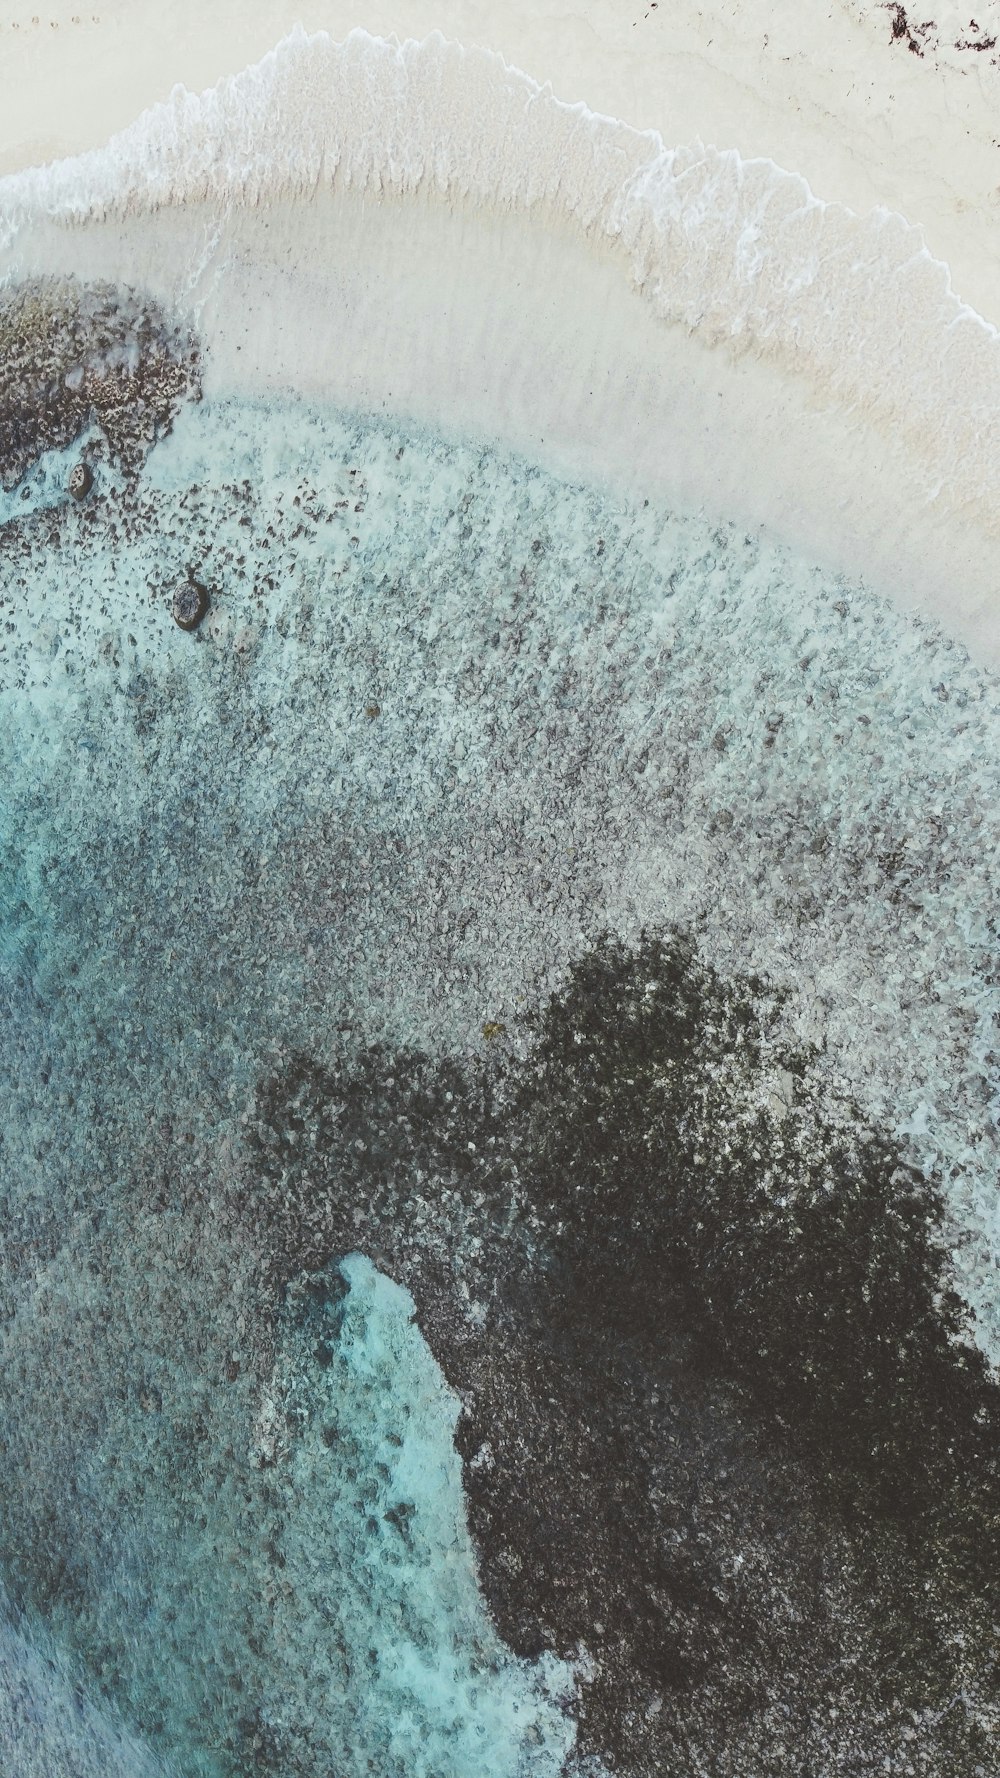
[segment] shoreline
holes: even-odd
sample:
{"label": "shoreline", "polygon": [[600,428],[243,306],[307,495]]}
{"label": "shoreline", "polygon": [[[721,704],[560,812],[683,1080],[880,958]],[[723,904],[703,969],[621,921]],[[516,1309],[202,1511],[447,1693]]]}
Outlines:
{"label": "shoreline", "polygon": [[889,37],[884,4],[803,20],[791,3],[593,0],[558,15],[464,0],[308,5],[302,30],[281,0],[211,8],[118,0],[87,21],[0,21],[0,421],[16,448],[5,511],[5,1073],[16,1085],[4,1143],[8,1206],[4,1520],[13,1607],[0,1587],[0,1750],[25,1778],[169,1778],[173,1770],[439,1769],[604,1775],[698,1768],[984,1772],[999,1720],[981,1564],[997,1521],[1000,1339],[995,948],[990,862],[1000,848],[1000,514],[990,447],[1000,432],[1000,246],[990,206],[992,59],[971,77]]}
{"label": "shoreline", "polygon": [[358,30],[344,42],[298,30],[255,65],[198,96],[180,89],[98,151],[0,179],[0,276],[76,275],[145,290],[197,322],[215,392],[291,391],[499,440],[563,473],[749,526],[947,628],[984,665],[1000,664],[1000,606],[995,595],[1000,536],[992,461],[982,445],[1000,426],[1000,334],[952,293],[947,265],[932,258],[921,231],[886,210],[864,216],[815,196],[805,180],[771,162],[669,143],[580,104],[570,106],[498,57],[434,36],[400,46]]}
{"label": "shoreline", "polygon": [[790,0],[747,0],[721,8],[713,23],[693,0],[666,7],[598,0],[545,12],[510,0],[500,9],[472,0],[373,0],[363,8],[349,0],[259,0],[205,9],[185,0],[164,11],[149,0],[116,0],[86,15],[62,5],[0,22],[0,175],[95,148],[181,84],[196,93],[261,59],[296,23],[341,39],[358,25],[379,36],[419,39],[435,29],[468,47],[492,49],[569,103],[579,102],[639,129],[657,129],[667,143],[697,141],[737,150],[744,159],[764,157],[805,178],[819,197],[864,212],[881,205],[923,228],[931,253],[949,264],[954,289],[988,319],[1000,319],[1000,151],[995,138],[1000,72],[991,57],[952,67],[928,54],[909,54],[883,7],[841,7],[824,17],[805,13]]}
{"label": "shoreline", "polygon": [[[1000,416],[1000,336],[951,294],[946,270],[898,216],[864,217],[821,203],[801,180],[768,162],[666,147],[659,138],[560,102],[527,76],[439,36],[399,47],[357,31],[343,44],[298,32],[255,66],[199,97],[180,93],[95,154],[0,182],[0,271],[142,290],[198,333],[205,397],[268,400],[286,395],[349,413],[391,416],[472,445],[499,445],[569,481],[621,499],[638,526],[665,511],[740,528],[952,634],[943,648],[915,626],[899,634],[900,661],[926,645],[944,657],[959,637],[977,661],[1000,663],[1000,608],[995,595],[1000,520],[984,440]],[[950,665],[917,700],[949,701]],[[812,659],[805,603],[798,673]]]}

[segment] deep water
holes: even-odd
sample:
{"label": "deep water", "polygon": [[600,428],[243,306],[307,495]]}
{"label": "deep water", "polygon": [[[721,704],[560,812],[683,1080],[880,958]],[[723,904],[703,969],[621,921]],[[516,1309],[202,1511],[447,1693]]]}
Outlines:
{"label": "deep water", "polygon": [[[0,1299],[0,1527],[11,1661],[32,1698],[77,1693],[80,1745],[136,1737],[120,1769],[214,1778],[665,1772],[988,1772],[997,1717],[997,1401],[984,1358],[996,1329],[994,892],[1000,719],[997,685],[936,634],[750,536],[568,486],[520,460],[378,419],[207,400],[186,406],[145,462],[111,460],[97,432],[49,455],[0,510],[3,1290]],[[208,614],[191,633],[174,623],[174,597],[193,580],[208,591]],[[58,1715],[58,1698],[25,1719],[0,1697],[0,1736]],[[83,450],[97,481],[79,505],[61,493]]]}

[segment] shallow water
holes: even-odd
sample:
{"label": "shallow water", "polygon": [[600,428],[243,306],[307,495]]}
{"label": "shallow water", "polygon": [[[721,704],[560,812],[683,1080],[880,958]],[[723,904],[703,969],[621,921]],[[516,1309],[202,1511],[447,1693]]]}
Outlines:
{"label": "shallow water", "polygon": [[[71,1650],[85,1681],[177,1774],[481,1772],[558,1772],[598,1667],[620,1661],[594,1611],[574,1643],[557,1600],[515,1630],[498,1575],[517,1558],[492,1487],[490,1436],[465,1450],[458,1407],[482,1432],[483,1366],[504,1375],[499,1304],[519,1377],[518,1331],[565,1292],[564,1225],[602,1216],[606,1176],[565,1210],[539,1156],[571,1152],[522,1117],[545,1052],[538,1026],[566,996],[582,1053],[590,1011],[575,974],[610,941],[683,933],[722,983],[739,980],[753,1037],[716,1052],[711,1018],[690,1049],[691,1105],[714,1078],[698,1139],[770,1142],[760,1190],[720,1215],[720,1255],[766,1226],[776,1254],[803,1210],[802,1185],[870,1127],[926,1182],[936,1301],[955,1283],[984,1343],[997,1331],[992,877],[998,837],[999,690],[957,647],[873,597],[736,530],[606,499],[498,450],[318,407],[206,401],[185,407],[130,489],[95,451],[96,489],[79,507],[59,496],[77,444],[4,507],[2,593],[4,1222],[1,1528],[13,1609]],[[906,1752],[905,1723],[926,1710],[919,1757],[973,1771],[996,1704],[980,1647],[944,1676],[939,1651],[990,1610],[946,1565],[927,1569],[945,1602],[919,1637],[898,1598],[905,1720],[869,1699],[822,1744],[830,1770]],[[738,1321],[707,1299],[722,1344],[697,1385],[683,1271],[669,1274],[662,1360],[636,1348],[632,1379],[650,1372],[649,1439],[666,1437],[662,1400],[701,1402],[681,1441],[712,1473],[754,1475],[775,1432],[764,1373],[740,1370]],[[767,1699],[690,1703],[691,1651],[621,1701],[657,1770],[678,1717],[718,1772],[761,1770],[790,1653],[769,1652]],[[777,1597],[782,1537],[804,1538],[788,1475],[804,1463],[807,1493],[827,1437],[810,1407],[781,1482],[755,1479],[747,1498],[781,1496],[778,1542],[747,1503],[712,1535],[739,1571],[741,1524]],[[625,1773],[638,1745],[600,1704],[576,1750]],[[853,1575],[859,1519],[824,1505],[822,1549]],[[173,623],[172,597],[190,572],[210,591],[209,613],[192,635]],[[809,1320],[817,1282],[763,1299],[766,1317]],[[856,1575],[841,1606],[843,1640],[872,1638]],[[660,1239],[656,1187],[634,1228],[635,1251]],[[966,1444],[948,1485],[981,1484],[982,1453]],[[693,1157],[708,1179],[736,1168],[723,1147]],[[774,1605],[752,1589],[750,1647]],[[810,1704],[814,1649],[790,1690]],[[664,965],[638,951],[652,995]],[[720,1459],[714,1415],[741,1455]],[[863,1318],[872,1292],[842,1285]],[[946,1676],[967,1698],[947,1717]],[[839,1277],[836,1245],[815,1278]]]}
{"label": "shallow water", "polygon": [[[973,1176],[991,1167],[995,1083],[989,882],[995,845],[997,686],[948,641],[867,595],[734,531],[608,502],[501,453],[307,409],[203,403],[187,409],[152,457],[134,500],[102,499],[7,527],[5,641],[10,829],[32,891],[22,902],[39,954],[33,992],[47,1005],[64,946],[92,921],[78,964],[142,1006],[130,1066],[144,1067],[152,1020],[158,1059],[201,1040],[235,1066],[273,1042],[318,1048],[358,1009],[367,1033],[439,1049],[479,1042],[483,1022],[508,1019],[562,981],[567,963],[602,932],[693,924],[711,961],[763,968],[794,990],[789,1018],[872,1113],[911,1138],[916,1158],[949,1174],[948,1195],[971,1243],[959,1276],[983,1318],[996,1311],[976,1280],[999,1234]],[[211,612],[194,638],[176,630],[170,600],[190,569],[212,589]],[[199,1008],[204,1036],[170,1035],[158,1010],[171,1002]],[[62,906],[74,853],[91,862],[72,877],[73,915]]]}

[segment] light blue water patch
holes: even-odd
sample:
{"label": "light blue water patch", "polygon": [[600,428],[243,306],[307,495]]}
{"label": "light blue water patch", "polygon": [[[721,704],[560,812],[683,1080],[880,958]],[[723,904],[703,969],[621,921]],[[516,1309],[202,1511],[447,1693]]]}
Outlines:
{"label": "light blue water patch", "polygon": [[43,1633],[34,1642],[11,1626],[0,1604],[0,1768],[12,1778],[62,1778],[71,1774],[88,1778],[172,1778],[171,1771],[131,1734],[112,1709],[103,1708],[89,1695],[79,1673],[73,1671],[62,1650]]}
{"label": "light blue water patch", "polygon": [[262,1712],[279,1745],[302,1761],[311,1745],[338,1748],[338,1769],[347,1774],[383,1773],[405,1778],[513,1778],[521,1772],[556,1778],[576,1739],[570,1707],[577,1691],[573,1668],[548,1656],[536,1664],[515,1660],[496,1635],[480,1599],[453,1436],[459,1409],[415,1324],[412,1298],[357,1254],[346,1259],[329,1295],[312,1279],[304,1312],[294,1312],[276,1367],[282,1394],[266,1396],[257,1445],[262,1461],[274,1461],[280,1443],[288,1463],[278,1538],[282,1587],[295,1601],[286,1618],[279,1602],[270,1626],[269,1701]]}
{"label": "light blue water patch", "polygon": [[[458,1407],[415,1324],[412,1299],[357,1255],[336,1272],[291,1292],[270,1380],[243,1397],[207,1378],[152,1364],[153,1351],[136,1352],[115,1383],[128,1399],[94,1449],[96,1422],[82,1378],[71,1393],[87,1423],[73,1462],[77,1522],[70,1529],[65,1562],[71,1568],[94,1536],[102,1543],[103,1564],[69,1608],[65,1586],[53,1587],[48,1616],[66,1643],[75,1643],[128,1721],[144,1728],[171,1772],[187,1778],[218,1778],[227,1773],[317,1774],[317,1778],[476,1778],[484,1768],[502,1778],[555,1778],[573,1766],[577,1671],[548,1655],[534,1663],[515,1659],[499,1640],[480,1597],[453,1436]],[[0,1753],[14,1754],[34,1721],[50,1754],[45,1778],[92,1771],[101,1748],[110,1773],[158,1778],[155,1755],[93,1703],[65,1711],[73,1683],[46,1665],[44,1631],[34,1647],[0,1626]],[[63,1312],[95,1329],[87,1313],[103,1299],[66,1276]],[[33,1295],[37,1328],[53,1325],[52,1293],[43,1283]],[[43,1512],[52,1506],[45,1484],[35,1495]],[[106,1388],[108,1379],[100,1349],[95,1360]]]}

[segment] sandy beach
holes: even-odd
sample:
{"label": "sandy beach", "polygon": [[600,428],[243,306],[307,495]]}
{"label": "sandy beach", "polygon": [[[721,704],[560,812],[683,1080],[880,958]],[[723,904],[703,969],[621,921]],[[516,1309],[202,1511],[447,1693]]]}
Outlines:
{"label": "sandy beach", "polygon": [[667,142],[705,142],[772,159],[805,177],[817,194],[863,212],[881,204],[925,228],[930,250],[949,264],[959,294],[987,316],[1000,319],[1000,155],[995,138],[1000,76],[993,57],[952,49],[969,31],[938,32],[944,46],[916,56],[892,31],[891,8],[843,3],[806,8],[790,0],[720,0],[706,7],[687,0],[653,7],[647,0],[586,0],[544,7],[465,0],[376,0],[368,5],[262,0],[201,6],[188,0],[164,8],[149,0],[122,0],[99,8],[6,6],[0,12],[0,174],[98,146],[180,83],[196,92],[262,57],[295,23],[341,38],[358,25],[377,34],[420,38],[435,28],[463,43],[496,50],[564,98],[662,134]]}

